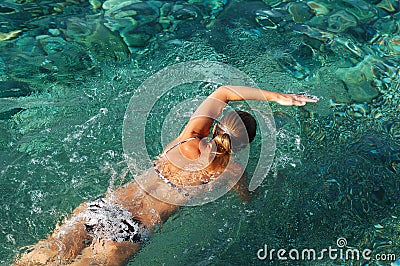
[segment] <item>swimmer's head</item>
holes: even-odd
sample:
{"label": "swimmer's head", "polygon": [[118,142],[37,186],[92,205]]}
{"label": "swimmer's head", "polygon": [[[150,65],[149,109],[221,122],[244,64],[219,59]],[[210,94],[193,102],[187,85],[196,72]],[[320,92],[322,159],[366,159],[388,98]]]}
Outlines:
{"label": "swimmer's head", "polygon": [[252,115],[246,112],[242,111],[231,111],[222,117],[220,121],[216,123],[214,127],[212,132],[214,141],[217,143],[217,154],[229,154],[233,152],[237,152],[244,147],[249,143],[253,141],[256,134],[257,125],[256,121]]}

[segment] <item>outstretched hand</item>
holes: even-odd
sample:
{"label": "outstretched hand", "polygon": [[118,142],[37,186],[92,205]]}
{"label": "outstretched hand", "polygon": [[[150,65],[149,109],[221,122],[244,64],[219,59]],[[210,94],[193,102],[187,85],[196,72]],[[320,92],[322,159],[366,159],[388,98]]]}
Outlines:
{"label": "outstretched hand", "polygon": [[275,97],[276,98],[272,100],[276,102],[279,104],[286,106],[303,106],[307,104],[305,103],[311,102],[315,103],[318,102],[318,99],[309,97],[304,95],[294,94],[290,94],[276,93]]}

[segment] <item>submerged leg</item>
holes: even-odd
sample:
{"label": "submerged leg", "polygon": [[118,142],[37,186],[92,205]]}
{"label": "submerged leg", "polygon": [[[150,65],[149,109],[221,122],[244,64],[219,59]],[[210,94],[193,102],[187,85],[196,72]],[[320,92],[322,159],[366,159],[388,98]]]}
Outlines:
{"label": "submerged leg", "polygon": [[140,244],[125,241],[121,242],[114,242],[116,241],[102,239],[95,242],[90,246],[85,248],[82,252],[71,265],[74,266],[102,265],[111,266],[118,266],[125,265],[132,256],[134,254],[140,249]]}
{"label": "submerged leg", "polygon": [[72,262],[75,257],[79,254],[86,245],[85,242],[90,238],[84,227],[84,221],[81,219],[77,219],[76,215],[86,208],[86,204],[83,204],[74,211],[74,215],[62,225],[53,232],[53,234],[46,239],[40,241],[31,248],[31,250],[23,254],[21,258],[17,259],[15,265],[64,265]]}

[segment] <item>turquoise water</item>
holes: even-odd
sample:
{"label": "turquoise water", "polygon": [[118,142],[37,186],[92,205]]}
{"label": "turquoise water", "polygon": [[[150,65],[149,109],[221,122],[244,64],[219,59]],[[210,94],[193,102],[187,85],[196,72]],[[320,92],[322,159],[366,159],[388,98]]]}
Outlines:
{"label": "turquoise water", "polygon": [[[51,1],[7,0],[0,3],[0,183],[2,210],[0,214],[0,263],[8,266],[21,248],[34,244],[49,233],[79,204],[103,195],[110,186],[117,186],[132,179],[123,156],[122,129],[125,110],[140,84],[156,72],[175,63],[202,59],[226,63],[246,73],[262,88],[282,92],[305,92],[320,97],[320,103],[299,108],[271,104],[277,128],[277,148],[274,166],[251,202],[246,205],[241,204],[234,192],[201,207],[185,207],[167,221],[129,265],[360,265],[367,262],[350,260],[299,261],[259,260],[256,252],[267,244],[271,249],[312,248],[319,250],[335,246],[338,238],[346,238],[349,248],[372,249],[372,254],[393,254],[400,259],[400,159],[399,2],[350,0],[302,2],[287,1],[133,1],[121,8],[126,1]],[[215,87],[203,84],[194,84],[181,87],[182,93],[163,98],[158,107],[165,111],[171,110],[184,95],[208,95]],[[248,167],[249,173],[257,160],[257,141],[251,153],[253,162]],[[373,260],[368,265],[388,265],[393,262]]]}

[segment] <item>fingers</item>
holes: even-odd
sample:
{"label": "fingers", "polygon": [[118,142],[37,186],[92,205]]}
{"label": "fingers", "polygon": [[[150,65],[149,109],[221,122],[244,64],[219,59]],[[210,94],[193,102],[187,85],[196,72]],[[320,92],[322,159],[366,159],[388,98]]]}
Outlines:
{"label": "fingers", "polygon": [[289,94],[293,101],[293,105],[298,106],[303,106],[307,104],[305,103],[314,103],[318,102],[318,98],[316,97],[310,97],[305,95],[293,94]]}
{"label": "fingers", "polygon": [[295,94],[293,94],[294,98],[295,101],[306,102],[306,103],[309,102],[318,102],[319,99],[318,98],[314,96],[310,96]]}
{"label": "fingers", "polygon": [[307,104],[305,103],[314,103],[318,102],[318,98],[314,96],[309,96],[298,94],[287,94],[277,93],[278,97],[275,101],[280,104],[282,105],[289,106],[295,105],[296,106],[303,106]]}

